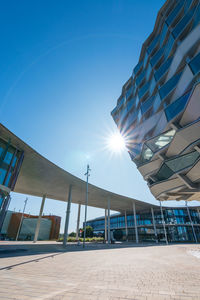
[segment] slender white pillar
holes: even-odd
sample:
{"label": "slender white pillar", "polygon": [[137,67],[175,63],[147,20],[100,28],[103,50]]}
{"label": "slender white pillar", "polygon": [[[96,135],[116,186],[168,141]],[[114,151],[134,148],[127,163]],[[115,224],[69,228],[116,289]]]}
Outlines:
{"label": "slender white pillar", "polygon": [[161,200],[160,202],[160,208],[162,221],[164,232],[166,243],[167,245],[168,243],[166,230],[164,217],[162,207]]}
{"label": "slender white pillar", "polygon": [[136,243],[138,243],[139,242],[138,235],[137,220],[136,215],[136,211],[135,202],[133,202],[133,206],[134,218],[135,234],[136,238]]}
{"label": "slender white pillar", "polygon": [[193,233],[196,244],[198,242],[197,239],[194,227],[193,222],[191,218],[191,216],[188,205],[187,206],[187,201],[185,201],[185,203],[187,211],[189,218]]}
{"label": "slender white pillar", "polygon": [[111,242],[111,238],[110,227],[110,199],[108,199],[108,244],[112,243]]}
{"label": "slender white pillar", "polygon": [[156,243],[158,243],[158,239],[156,225],[155,220],[153,207],[152,206],[151,211],[153,224],[155,237],[156,241]]}
{"label": "slender white pillar", "polygon": [[105,236],[104,234],[105,243],[108,239],[107,230],[107,209],[105,209]]}
{"label": "slender white pillar", "polygon": [[78,204],[78,211],[77,222],[76,235],[76,239],[78,242],[79,238],[79,234],[80,220],[81,205],[82,204]]}
{"label": "slender white pillar", "polygon": [[69,186],[68,198],[67,209],[66,214],[65,227],[64,231],[63,246],[66,246],[67,242],[68,234],[69,220],[70,216],[71,200],[72,189],[72,185]]}
{"label": "slender white pillar", "polygon": [[45,201],[46,197],[46,195],[43,195],[42,201],[40,209],[39,216],[37,220],[37,223],[35,232],[34,241],[32,242],[36,243],[37,242],[39,233],[41,220],[44,206]]}
{"label": "slender white pillar", "polygon": [[128,241],[128,232],[127,219],[127,214],[125,210],[125,227],[126,237],[126,241]]}

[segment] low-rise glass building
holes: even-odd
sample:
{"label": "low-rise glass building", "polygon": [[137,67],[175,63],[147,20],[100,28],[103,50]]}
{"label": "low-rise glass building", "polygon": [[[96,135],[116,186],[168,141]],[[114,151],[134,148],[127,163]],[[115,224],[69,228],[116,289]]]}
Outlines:
{"label": "low-rise glass building", "polygon": [[[191,242],[200,241],[200,208],[194,207],[186,207],[176,208],[162,207],[165,229],[163,225],[163,221],[161,212],[160,207],[156,208],[152,210],[145,210],[141,212],[137,211],[136,215],[138,236],[139,242],[148,242],[152,241],[157,242],[165,242],[165,230],[166,228],[166,233],[168,242]],[[110,223],[111,237],[113,234],[113,238],[117,240],[124,240],[135,241],[136,239],[135,229],[134,222],[134,215],[130,213],[127,213],[127,216],[122,214],[115,214],[110,216]],[[105,217],[101,217],[87,221],[87,225],[92,227],[95,235],[100,235],[105,236]]]}

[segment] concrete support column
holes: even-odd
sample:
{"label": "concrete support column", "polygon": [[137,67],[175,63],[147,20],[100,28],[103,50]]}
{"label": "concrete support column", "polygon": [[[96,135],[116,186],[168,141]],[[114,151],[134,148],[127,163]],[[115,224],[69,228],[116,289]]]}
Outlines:
{"label": "concrete support column", "polygon": [[187,206],[187,201],[185,201],[185,203],[187,211],[189,218],[193,233],[196,244],[198,242],[197,239],[194,227],[193,222],[191,218],[191,216],[188,205]]}
{"label": "concrete support column", "polygon": [[160,207],[162,222],[165,236],[166,244],[168,244],[167,235],[166,230],[164,217],[162,207],[161,200],[160,203]]}
{"label": "concrete support column", "polygon": [[79,234],[80,220],[80,216],[81,208],[81,204],[78,204],[78,210],[77,223],[76,234],[76,238],[77,242],[79,238]]}
{"label": "concrete support column", "polygon": [[111,242],[111,238],[110,225],[110,199],[108,199],[108,244],[112,243]]}
{"label": "concrete support column", "polygon": [[128,241],[128,232],[127,219],[127,214],[125,210],[125,227],[126,237],[126,241]]}
{"label": "concrete support column", "polygon": [[156,242],[157,243],[158,243],[158,239],[156,225],[155,221],[154,212],[153,208],[151,208],[152,219],[153,223],[154,231]]}
{"label": "concrete support column", "polygon": [[69,186],[68,198],[67,209],[66,214],[65,227],[64,231],[63,246],[66,246],[67,242],[68,234],[69,220],[70,216],[71,200],[72,189],[72,185]]}
{"label": "concrete support column", "polygon": [[108,235],[107,232],[108,234],[107,227],[107,209],[105,209],[105,234],[104,238],[105,242],[108,240]]}
{"label": "concrete support column", "polygon": [[138,235],[137,220],[136,215],[136,211],[135,202],[133,202],[133,207],[134,219],[135,233],[136,239],[136,243],[138,243],[139,242]]}
{"label": "concrete support column", "polygon": [[42,201],[40,209],[39,216],[37,220],[37,223],[35,232],[34,241],[32,242],[36,243],[37,242],[39,233],[41,220],[44,206],[45,201],[46,197],[46,195],[43,195]]}

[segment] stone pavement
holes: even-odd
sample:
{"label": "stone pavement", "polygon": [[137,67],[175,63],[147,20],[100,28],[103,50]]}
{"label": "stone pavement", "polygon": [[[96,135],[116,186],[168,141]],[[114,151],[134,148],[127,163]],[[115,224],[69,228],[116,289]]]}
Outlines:
{"label": "stone pavement", "polygon": [[36,246],[31,243],[19,243],[0,242],[0,299],[24,299],[73,300],[112,300],[116,299],[153,300],[176,300],[180,299],[189,300],[189,299],[196,300],[200,299],[200,259],[197,254],[200,253],[200,245],[146,245],[137,247],[133,244],[112,245],[110,248],[108,245],[86,245],[85,251],[79,246],[68,245],[67,251],[63,251],[62,246],[55,243],[38,243]]}

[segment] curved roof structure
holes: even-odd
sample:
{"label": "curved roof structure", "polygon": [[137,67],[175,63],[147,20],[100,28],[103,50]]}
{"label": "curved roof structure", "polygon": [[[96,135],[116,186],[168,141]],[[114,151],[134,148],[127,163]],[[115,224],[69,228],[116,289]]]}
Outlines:
{"label": "curved roof structure", "polygon": [[[5,140],[11,140],[11,144],[20,150],[24,151],[24,158],[16,184],[14,188],[14,192],[42,197],[44,194],[48,198],[67,202],[69,186],[72,185],[72,203],[76,203],[85,204],[85,197],[86,183],[82,180],[59,167],[44,157],[37,152],[15,135],[0,123],[0,136]],[[94,207],[106,209],[108,206],[108,199],[110,199],[110,206],[111,210],[122,212],[127,211],[133,211],[133,201],[136,205],[138,211],[147,209],[157,206],[131,198],[116,194],[93,185],[89,183],[89,190],[88,205]]]}

